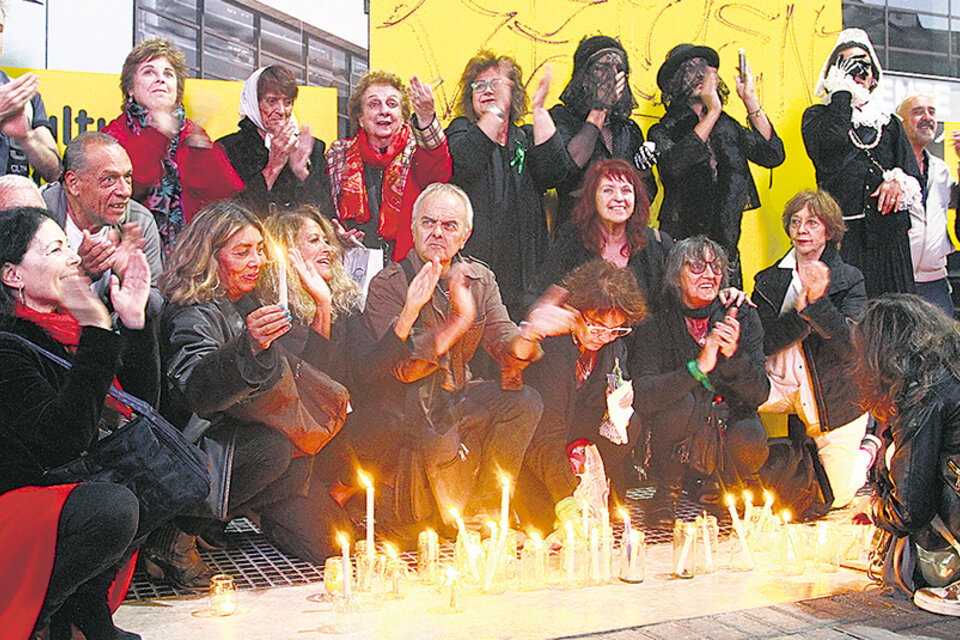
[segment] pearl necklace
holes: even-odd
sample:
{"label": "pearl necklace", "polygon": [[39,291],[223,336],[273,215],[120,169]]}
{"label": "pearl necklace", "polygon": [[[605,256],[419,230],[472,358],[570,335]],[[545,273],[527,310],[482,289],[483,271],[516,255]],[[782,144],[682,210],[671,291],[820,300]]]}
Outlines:
{"label": "pearl necklace", "polygon": [[852,143],[858,148],[864,150],[873,150],[879,143],[881,138],[882,131],[880,127],[865,125],[877,132],[872,143],[863,143],[852,127],[848,132],[849,136]]}

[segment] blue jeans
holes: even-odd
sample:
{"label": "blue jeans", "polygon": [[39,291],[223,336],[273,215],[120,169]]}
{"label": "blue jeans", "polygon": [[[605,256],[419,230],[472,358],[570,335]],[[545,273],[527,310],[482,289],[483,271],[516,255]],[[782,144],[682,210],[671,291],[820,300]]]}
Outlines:
{"label": "blue jeans", "polygon": [[947,278],[941,279],[929,282],[916,282],[916,287],[917,293],[926,300],[941,308],[952,318],[954,309],[950,291],[950,287]]}

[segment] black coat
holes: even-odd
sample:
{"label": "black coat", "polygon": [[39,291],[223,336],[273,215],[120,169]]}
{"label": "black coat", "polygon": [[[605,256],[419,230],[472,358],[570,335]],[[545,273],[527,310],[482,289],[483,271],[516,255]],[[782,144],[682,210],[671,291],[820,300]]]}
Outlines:
{"label": "black coat", "polygon": [[[595,126],[586,122],[586,113],[563,104],[557,104],[549,110],[563,145],[563,153],[554,160],[558,163],[562,163],[565,171],[563,178],[557,186],[557,192],[559,199],[556,227],[569,219],[577,199],[577,193],[581,185],[585,173],[590,164],[600,159],[621,158],[632,164],[639,170],[635,157],[644,142],[644,136],[639,126],[630,118],[610,117],[609,124],[613,135],[612,154],[607,148],[599,132],[593,152],[586,165],[578,167],[566,151],[568,143],[586,126]],[[644,169],[641,173],[649,201],[653,202],[657,193],[657,183],[651,171]]]}
{"label": "black coat", "polygon": [[[558,230],[556,240],[550,249],[533,286],[528,291],[526,300],[529,307],[552,284],[559,284],[565,276],[578,267],[601,256],[589,250],[585,247],[578,229],[569,221]],[[631,254],[628,265],[634,274],[649,311],[653,313],[659,307],[663,290],[663,277],[666,258],[674,244],[673,239],[667,234],[647,227],[645,231],[646,244],[642,250]]]}
{"label": "black coat", "polygon": [[776,264],[758,273],[752,297],[764,328],[764,351],[769,357],[799,342],[812,382],[815,401],[822,431],[828,431],[847,424],[863,413],[859,406],[859,393],[847,370],[853,358],[849,322],[858,318],[866,299],[863,276],[859,270],[843,262],[836,250],[828,244],[821,258],[830,270],[830,282],[825,294],[799,312],[793,309],[781,314],[780,309],[792,278],[792,270],[780,268]]}
{"label": "black coat", "polygon": [[[883,171],[898,167],[918,180],[920,186],[925,185],[908,139],[898,119],[893,116],[881,129],[881,138],[876,147],[867,152],[856,147],[850,139],[852,110],[849,91],[837,91],[828,105],[813,105],[804,112],[801,129],[806,150],[816,169],[817,186],[831,194],[840,206],[848,229],[841,246],[841,254],[845,262],[860,269],[864,275],[867,295],[871,297],[887,292],[914,292],[913,271],[909,242],[910,214],[906,209],[881,215],[878,210],[878,198],[871,196],[883,182]],[[859,127],[855,131],[864,143],[873,143],[875,134],[867,127]]]}
{"label": "black coat", "polygon": [[945,481],[944,473],[948,459],[960,465],[960,381],[947,377],[933,387],[920,403],[898,403],[898,414],[890,420],[886,440],[896,446],[888,471],[882,461],[878,463],[880,483],[879,498],[873,502],[874,521],[881,527],[898,535],[914,534],[927,526],[934,516],[939,514],[954,535],[960,538],[960,499],[953,485],[956,474],[949,474],[950,482]]}
{"label": "black coat", "polygon": [[503,300],[515,321],[522,318],[524,291],[531,285],[548,248],[548,231],[540,194],[555,186],[565,173],[564,164],[557,159],[565,153],[561,137],[556,134],[540,145],[534,145],[532,126],[509,126],[506,147],[495,143],[473,122],[462,116],[453,120],[446,131],[453,167],[451,182],[463,188],[470,198],[474,213],[473,230],[463,252],[484,262],[496,273]]}
{"label": "black coat", "polygon": [[83,327],[77,352],[71,354],[37,325],[25,320],[4,315],[0,321],[0,330],[16,334],[51,352],[72,362],[73,368],[68,371],[13,339],[0,337],[0,493],[25,486],[45,484],[41,475],[44,467],[58,466],[77,458],[96,439],[107,392],[115,376],[126,391],[148,402],[156,403],[159,384],[159,363],[156,334],[151,325],[142,330],[121,329],[120,334],[94,327]]}
{"label": "black coat", "polygon": [[262,172],[268,163],[269,151],[264,144],[257,127],[249,118],[244,117],[239,124],[239,131],[221,138],[217,141],[222,144],[230,162],[243,181],[246,188],[241,192],[241,198],[260,218],[268,215],[270,204],[274,205],[280,210],[303,204],[315,205],[326,218],[336,217],[326,165],[324,142],[315,138],[309,162],[310,166],[309,175],[302,183],[290,168],[289,163],[283,167],[276,179],[272,188],[268,190]]}
{"label": "black coat", "polygon": [[785,154],[782,142],[774,130],[769,141],[752,128],[745,128],[723,111],[705,142],[694,132],[699,120],[694,110],[684,105],[671,108],[648,132],[649,139],[656,143],[660,156],[657,167],[665,191],[659,215],[659,227],[679,239],[703,234],[718,242],[732,255],[737,255],[743,211],[758,208],[760,204],[758,193],[747,161],[769,168],[778,166],[784,162]]}

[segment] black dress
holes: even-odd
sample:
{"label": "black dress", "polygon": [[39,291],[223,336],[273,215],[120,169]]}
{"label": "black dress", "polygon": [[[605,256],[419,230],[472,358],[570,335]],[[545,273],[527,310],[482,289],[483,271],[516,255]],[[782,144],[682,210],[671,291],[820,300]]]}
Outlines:
{"label": "black dress", "polygon": [[[830,105],[813,105],[803,113],[802,133],[807,152],[815,167],[818,187],[829,192],[840,205],[848,230],[843,239],[840,251],[843,261],[863,271],[868,298],[888,292],[915,293],[909,241],[910,215],[906,209],[881,215],[878,210],[878,198],[871,196],[884,181],[883,171],[898,167],[924,184],[909,142],[898,119],[892,116],[880,130],[880,139],[874,148],[865,150],[854,145],[850,134],[853,129],[851,122],[852,111],[849,91],[834,92]],[[868,146],[876,142],[875,131],[869,127],[858,127],[855,132],[863,145]]]}
{"label": "black dress", "polygon": [[470,198],[474,212],[473,230],[464,250],[467,254],[488,264],[496,276],[504,303],[515,322],[523,318],[523,293],[532,283],[547,253],[548,233],[541,198],[542,192],[554,187],[564,174],[565,168],[557,159],[565,153],[561,137],[556,133],[541,145],[535,145],[532,126],[510,126],[506,146],[501,146],[489,138],[476,124],[462,116],[455,119],[445,130],[453,163],[452,183],[463,188]]}

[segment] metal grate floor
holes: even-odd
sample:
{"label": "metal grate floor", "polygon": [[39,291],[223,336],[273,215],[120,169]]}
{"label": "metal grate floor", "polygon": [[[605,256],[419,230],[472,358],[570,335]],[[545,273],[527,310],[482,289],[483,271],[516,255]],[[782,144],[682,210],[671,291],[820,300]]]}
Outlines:
{"label": "metal grate floor", "polygon": [[[233,547],[226,550],[200,550],[201,556],[218,573],[232,575],[239,590],[297,585],[322,582],[322,567],[278,551],[247,518],[239,518],[230,523],[226,531],[233,543]],[[153,580],[138,566],[126,598],[129,601],[142,601],[173,597],[192,595],[165,582]],[[642,527],[643,502],[652,499],[653,487],[641,487],[627,491],[627,506],[633,522],[643,530],[648,544],[672,542],[672,530]],[[677,517],[686,520],[692,520],[702,511],[702,507],[686,498],[685,493],[678,506]],[[453,542],[441,543],[441,560],[452,560]],[[731,526],[729,517],[719,518],[721,536],[729,535]],[[408,551],[401,556],[413,567],[416,563],[416,554]],[[622,523],[615,520],[612,524],[616,537],[622,533]]]}

